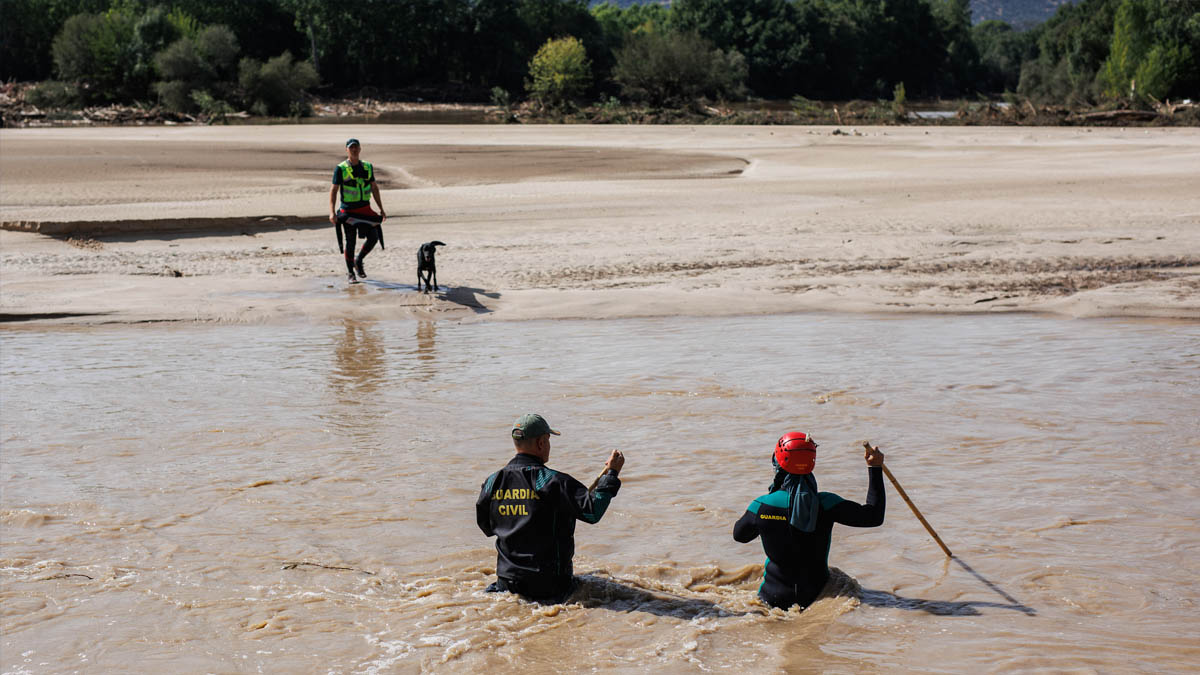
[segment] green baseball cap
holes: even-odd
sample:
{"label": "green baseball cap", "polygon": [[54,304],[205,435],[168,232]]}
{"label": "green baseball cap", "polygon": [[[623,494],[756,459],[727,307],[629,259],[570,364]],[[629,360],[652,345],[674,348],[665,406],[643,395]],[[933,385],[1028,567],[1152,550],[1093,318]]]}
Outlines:
{"label": "green baseball cap", "polygon": [[514,439],[531,439],[538,438],[545,434],[562,435],[558,431],[551,429],[548,423],[541,415],[533,413],[528,413],[517,418],[513,424],[511,434]]}

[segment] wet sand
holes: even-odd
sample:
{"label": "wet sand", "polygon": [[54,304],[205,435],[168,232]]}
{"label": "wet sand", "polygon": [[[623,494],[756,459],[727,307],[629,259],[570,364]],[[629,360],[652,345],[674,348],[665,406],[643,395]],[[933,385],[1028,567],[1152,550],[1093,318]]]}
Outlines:
{"label": "wet sand", "polygon": [[[296,317],[383,319],[416,316],[510,319],[754,314],[815,310],[911,312],[1050,312],[1064,315],[1200,318],[1200,135],[1195,129],[864,128],[833,136],[831,127],[639,127],[377,126],[37,129],[0,131],[0,273],[4,319],[62,323],[173,321],[257,322]],[[347,136],[362,138],[365,158],[376,165],[389,218],[385,231],[388,248],[366,259],[373,283],[348,290],[327,211],[329,178]],[[438,259],[439,282],[451,290],[436,297],[415,295],[415,248],[432,238],[447,242]]]}

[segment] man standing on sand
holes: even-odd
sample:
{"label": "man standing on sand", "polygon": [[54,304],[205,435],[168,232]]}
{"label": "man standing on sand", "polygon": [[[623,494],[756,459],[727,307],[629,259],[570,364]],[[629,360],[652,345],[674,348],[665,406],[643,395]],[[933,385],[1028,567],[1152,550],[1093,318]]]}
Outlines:
{"label": "man standing on sand", "polygon": [[550,435],[559,435],[539,414],[522,415],[515,421],[511,432],[516,454],[503,469],[492,474],[483,484],[476,506],[477,523],[486,536],[497,535],[497,581],[487,588],[488,592],[510,591],[535,602],[553,604],[564,602],[574,588],[572,561],[574,550],[575,520],[595,524],[600,520],[620,487],[619,473],[624,463],[623,453],[613,449],[593,492],[570,476],[545,467],[550,455]]}
{"label": "man standing on sand", "polygon": [[746,543],[761,535],[767,557],[759,597],[767,604],[784,610],[796,604],[803,610],[819,595],[829,578],[828,559],[832,527],[836,523],[857,527],[875,527],[884,523],[885,495],[882,477],[883,453],[872,447],[864,452],[870,481],[865,505],[861,505],[829,492],[819,492],[812,473],[817,445],[807,433],[789,432],[777,440],[773,460],[776,473],[768,494],[754,500],[734,526],[733,536],[736,541]]}
{"label": "man standing on sand", "polygon": [[[382,243],[382,223],[386,216],[376,184],[372,164],[360,160],[361,145],[357,139],[352,138],[346,141],[347,159],[335,167],[329,199],[329,221],[335,225],[340,248],[343,252],[350,283],[356,282],[356,272],[359,278],[367,278],[362,261],[378,242]],[[362,235],[364,243],[359,254],[355,257],[356,234]],[[372,210],[370,204],[372,197],[379,208],[379,214]],[[341,207],[336,207],[339,194],[341,199]],[[345,244],[342,248],[343,230],[345,234]]]}

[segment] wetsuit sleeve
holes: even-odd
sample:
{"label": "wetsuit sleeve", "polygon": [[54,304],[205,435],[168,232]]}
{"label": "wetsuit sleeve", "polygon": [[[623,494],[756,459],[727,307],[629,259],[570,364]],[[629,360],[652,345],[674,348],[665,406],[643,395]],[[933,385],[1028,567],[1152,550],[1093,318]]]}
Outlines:
{"label": "wetsuit sleeve", "polygon": [[[831,495],[832,499],[838,499],[837,503],[829,507],[830,514],[835,523],[856,527],[875,527],[881,525],[884,521],[886,501],[882,476],[882,469],[878,467],[869,467],[869,486],[865,504],[860,504]],[[826,492],[821,496],[826,499]]]}
{"label": "wetsuit sleeve", "polygon": [[740,543],[747,543],[759,536],[758,521],[758,510],[760,505],[758,500],[753,501],[743,515],[734,525],[733,532],[733,538]]}
{"label": "wetsuit sleeve", "polygon": [[491,489],[497,474],[492,474],[484,483],[481,487],[481,491],[477,499],[476,508],[477,523],[479,527],[484,534],[489,537],[495,534],[491,524],[490,512],[491,508]]}
{"label": "wetsuit sleeve", "polygon": [[619,478],[607,470],[599,479],[595,491],[591,492],[579,481],[565,474],[559,474],[555,477],[560,478],[560,490],[567,507],[576,518],[590,524],[598,523],[606,511],[611,500],[618,492],[621,484]]}

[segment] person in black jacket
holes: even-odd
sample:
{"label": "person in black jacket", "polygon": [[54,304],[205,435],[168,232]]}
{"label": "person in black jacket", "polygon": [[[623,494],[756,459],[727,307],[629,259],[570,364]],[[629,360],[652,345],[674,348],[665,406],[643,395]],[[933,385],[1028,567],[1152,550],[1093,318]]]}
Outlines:
{"label": "person in black jacket", "polygon": [[509,591],[533,601],[549,604],[563,602],[574,588],[572,561],[574,550],[575,520],[594,524],[600,521],[620,487],[619,473],[625,461],[621,451],[613,450],[593,491],[570,476],[545,467],[550,455],[550,435],[560,435],[539,415],[530,413],[517,418],[510,433],[517,453],[505,467],[489,476],[482,486],[476,505],[477,524],[486,536],[497,535],[497,581],[486,589],[490,592]]}
{"label": "person in black jacket", "polygon": [[744,544],[760,536],[767,558],[759,596],[768,605],[784,609],[797,605],[805,609],[819,595],[829,578],[828,559],[832,527],[836,523],[857,527],[876,527],[884,522],[885,496],[882,475],[884,456],[877,448],[869,448],[864,452],[870,478],[866,503],[861,505],[829,492],[818,492],[813,470],[817,445],[807,433],[791,432],[777,440],[773,461],[777,473],[768,494],[755,499],[734,526],[733,538]]}

